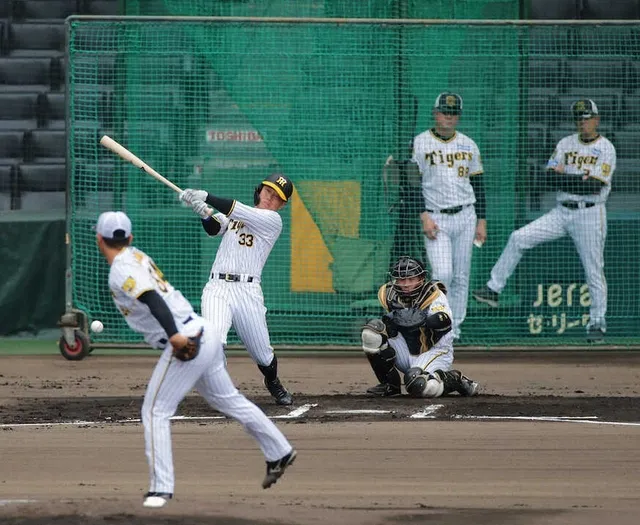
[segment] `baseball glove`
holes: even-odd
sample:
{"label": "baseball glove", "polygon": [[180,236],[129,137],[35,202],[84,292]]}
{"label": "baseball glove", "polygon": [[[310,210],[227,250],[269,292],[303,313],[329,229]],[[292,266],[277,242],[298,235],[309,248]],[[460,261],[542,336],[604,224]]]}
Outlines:
{"label": "baseball glove", "polygon": [[199,353],[202,335],[203,335],[203,329],[201,329],[196,336],[188,337],[188,341],[186,345],[180,348],[174,348],[173,350],[174,356],[178,359],[182,361],[189,361],[195,359]]}
{"label": "baseball glove", "polygon": [[405,308],[397,310],[393,310],[390,314],[391,321],[398,327],[401,328],[416,329],[424,325],[425,321],[427,315],[425,311],[417,308]]}

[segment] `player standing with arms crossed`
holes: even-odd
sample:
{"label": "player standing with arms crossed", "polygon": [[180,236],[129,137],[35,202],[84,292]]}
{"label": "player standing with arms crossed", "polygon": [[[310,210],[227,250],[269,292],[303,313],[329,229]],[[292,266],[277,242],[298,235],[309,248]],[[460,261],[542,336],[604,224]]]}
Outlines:
{"label": "player standing with arms crossed", "polygon": [[[179,199],[189,205],[201,217],[203,229],[211,236],[219,235],[223,237],[211,269],[210,279],[203,289],[202,300],[202,315],[212,322],[226,345],[228,332],[232,325],[264,376],[265,386],[279,405],[292,405],[292,397],[282,384],[278,376],[278,362],[271,345],[266,319],[266,308],[260,283],[263,268],[272,249],[282,230],[282,219],[277,212],[287,203],[293,192],[293,184],[287,177],[279,173],[274,173],[261,182],[254,192],[254,208],[234,200],[218,197],[203,190],[185,189]],[[209,205],[221,212],[214,214]]]}
{"label": "player standing with arms crossed", "polygon": [[416,164],[422,179],[422,191],[425,209],[420,216],[425,237],[425,246],[434,279],[443,282],[448,291],[448,296],[453,315],[452,327],[454,339],[460,339],[460,327],[466,317],[471,261],[474,241],[480,246],[487,238],[486,223],[486,204],[483,177],[483,168],[478,147],[472,139],[456,130],[463,107],[462,99],[457,93],[443,92],[436,98],[433,111],[436,126],[414,137],[412,162]]}
{"label": "player standing with arms crossed", "polygon": [[547,165],[550,182],[557,190],[555,207],[534,221],[512,233],[506,246],[491,272],[491,278],[483,289],[473,290],[473,297],[480,302],[497,308],[500,294],[522,258],[523,252],[545,242],[555,240],[567,235],[571,237],[575,245],[584,269],[591,299],[590,319],[587,325],[587,340],[593,343],[603,343],[606,331],[607,287],[604,271],[604,250],[607,228],[605,203],[611,190],[611,178],[616,166],[616,151],[612,143],[597,131],[600,120],[598,108],[592,99],[580,99],[573,103],[571,110],[578,132],[560,139]]}
{"label": "player standing with arms crossed", "polygon": [[226,369],[223,348],[218,334],[211,324],[195,313],[190,303],[169,283],[149,256],[132,246],[131,221],[123,212],[108,211],[100,215],[96,228],[97,245],[110,266],[109,286],[114,302],[131,329],[142,334],[149,345],[163,351],[146,389],[142,410],[146,452],[150,473],[150,487],[143,503],[145,507],[160,508],[173,496],[175,480],[172,453],[170,418],[186,395],[194,388],[217,410],[237,420],[258,443],[267,460],[267,471],[262,487],[269,488],[296,459],[296,452],[284,436],[264,413],[236,389]]}

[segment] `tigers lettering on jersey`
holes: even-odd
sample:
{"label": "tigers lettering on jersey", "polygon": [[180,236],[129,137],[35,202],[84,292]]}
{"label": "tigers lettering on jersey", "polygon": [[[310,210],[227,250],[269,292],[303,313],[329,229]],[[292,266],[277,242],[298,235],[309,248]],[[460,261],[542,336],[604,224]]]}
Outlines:
{"label": "tigers lettering on jersey", "polygon": [[465,151],[457,151],[454,153],[449,153],[443,154],[442,150],[438,150],[436,151],[432,151],[425,154],[425,160],[432,166],[439,164],[446,164],[450,168],[454,167],[455,162],[471,162],[473,158],[473,153]]}
{"label": "tigers lettering on jersey", "polygon": [[578,169],[582,169],[583,166],[590,165],[596,165],[599,157],[591,155],[581,155],[576,151],[564,152],[564,164],[569,166],[574,164]]}

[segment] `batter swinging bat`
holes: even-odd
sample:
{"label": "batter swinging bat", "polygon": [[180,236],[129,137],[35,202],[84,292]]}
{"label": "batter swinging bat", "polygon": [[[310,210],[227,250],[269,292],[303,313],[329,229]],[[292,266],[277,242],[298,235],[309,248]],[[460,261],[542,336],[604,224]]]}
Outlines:
{"label": "batter swinging bat", "polygon": [[100,140],[100,144],[118,155],[123,159],[131,163],[178,193],[182,193],[182,189],[180,188],[164,177],[144,162],[130,151],[105,134]]}

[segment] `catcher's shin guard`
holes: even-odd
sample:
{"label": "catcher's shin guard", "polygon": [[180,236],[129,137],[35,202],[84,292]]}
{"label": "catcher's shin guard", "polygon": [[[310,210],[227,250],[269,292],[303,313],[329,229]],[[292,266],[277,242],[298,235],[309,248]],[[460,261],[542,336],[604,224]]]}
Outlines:
{"label": "catcher's shin guard", "polygon": [[376,354],[365,354],[378,380],[381,384],[390,385],[394,391],[400,392],[401,384],[400,376],[397,369],[395,368],[396,354],[395,350],[391,347],[388,347]]}

